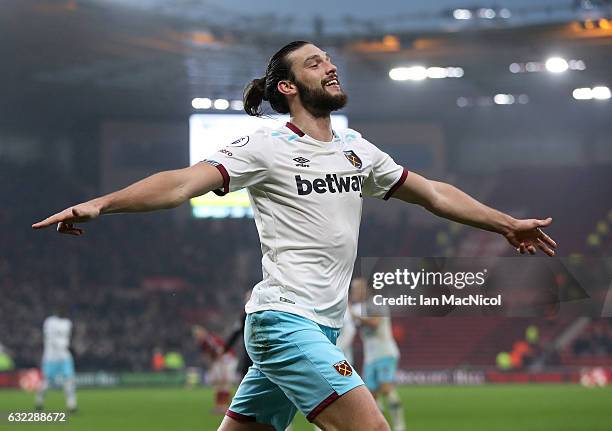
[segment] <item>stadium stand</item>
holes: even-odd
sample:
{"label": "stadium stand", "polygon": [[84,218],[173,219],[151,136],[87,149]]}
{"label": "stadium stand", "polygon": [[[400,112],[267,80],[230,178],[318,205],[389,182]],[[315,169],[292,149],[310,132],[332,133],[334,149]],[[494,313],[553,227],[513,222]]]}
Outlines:
{"label": "stadium stand", "polygon": [[[79,370],[146,370],[151,368],[151,357],[155,348],[180,350],[185,356],[187,364],[197,361],[198,353],[189,336],[190,325],[197,322],[221,334],[228,332],[241,311],[243,293],[260,278],[260,254],[254,223],[243,220],[185,220],[179,224],[166,213],[105,218],[88,229],[86,236],[77,240],[55,235],[50,231],[36,236],[31,234],[29,223],[54,208],[85,199],[95,193],[92,187],[79,186],[70,175],[42,164],[24,166],[2,162],[0,169],[0,197],[4,203],[0,210],[3,249],[0,255],[0,285],[2,296],[0,303],[0,332],[3,344],[12,352],[16,365],[21,368],[38,365],[42,347],[40,329],[43,320],[55,305],[68,304],[76,328],[72,342]],[[610,249],[610,236],[600,224],[610,217],[610,207],[586,192],[604,183],[600,180],[610,166],[551,169],[544,174],[538,169],[538,181],[532,181],[534,174],[528,168],[500,173],[486,191],[485,202],[516,213],[555,214],[560,231],[572,233],[563,239],[562,254],[578,253],[587,255]],[[471,317],[467,318],[407,318],[394,321],[402,352],[402,367],[494,366],[497,352],[508,348],[535,320],[494,317]],[[497,255],[513,255],[499,238],[435,220],[421,226],[410,208],[402,208],[390,226],[387,218],[368,212],[362,227],[359,253],[363,256],[425,256],[482,255],[498,249]],[[594,360],[610,364],[612,332],[610,325],[594,322],[561,355],[562,364],[578,365]],[[542,343],[551,342],[570,321],[537,321]],[[546,196],[542,191],[568,186],[571,181],[574,192],[570,199],[562,200]],[[601,241],[595,251],[585,238],[597,231]],[[36,179],[23,174],[33,170],[37,172]],[[603,194],[612,195],[612,190],[598,190]],[[61,189],[61,199],[54,192]],[[218,248],[215,244],[232,245]]]}

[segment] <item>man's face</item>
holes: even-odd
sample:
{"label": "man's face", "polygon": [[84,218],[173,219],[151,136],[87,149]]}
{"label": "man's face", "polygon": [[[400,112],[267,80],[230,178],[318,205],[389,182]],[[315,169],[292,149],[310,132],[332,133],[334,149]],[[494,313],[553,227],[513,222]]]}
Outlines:
{"label": "man's face", "polygon": [[341,88],[336,66],[332,62],[328,54],[314,45],[307,44],[288,55],[292,65],[292,71],[295,77],[295,83],[303,106],[312,114],[318,117],[327,116],[333,111],[339,110],[347,104],[347,96]]}

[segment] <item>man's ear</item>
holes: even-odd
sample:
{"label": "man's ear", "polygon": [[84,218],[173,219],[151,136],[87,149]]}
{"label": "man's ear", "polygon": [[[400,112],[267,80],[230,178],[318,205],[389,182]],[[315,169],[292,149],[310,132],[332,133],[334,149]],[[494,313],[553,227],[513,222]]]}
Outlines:
{"label": "man's ear", "polygon": [[297,91],[297,89],[293,82],[292,82],[288,80],[282,80],[278,82],[277,87],[278,91],[282,94],[287,95],[295,94]]}

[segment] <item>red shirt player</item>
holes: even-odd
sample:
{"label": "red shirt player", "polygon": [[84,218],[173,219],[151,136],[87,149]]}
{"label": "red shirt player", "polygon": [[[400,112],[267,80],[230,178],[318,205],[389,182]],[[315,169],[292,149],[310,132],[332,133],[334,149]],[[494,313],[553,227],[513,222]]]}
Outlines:
{"label": "red shirt player", "polygon": [[215,389],[215,413],[224,414],[229,406],[231,400],[230,393],[230,386],[233,380],[237,363],[235,356],[232,351],[226,351],[225,341],[220,337],[207,330],[203,327],[195,324],[192,328],[192,334],[202,351],[209,359],[211,364],[208,372],[209,380]]}

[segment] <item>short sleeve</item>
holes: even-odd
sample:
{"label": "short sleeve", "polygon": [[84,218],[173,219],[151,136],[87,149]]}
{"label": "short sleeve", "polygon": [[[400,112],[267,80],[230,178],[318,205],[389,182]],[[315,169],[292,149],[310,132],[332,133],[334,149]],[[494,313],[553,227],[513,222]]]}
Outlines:
{"label": "short sleeve", "polygon": [[267,143],[266,134],[263,132],[257,132],[252,135],[242,137],[220,149],[208,158],[202,161],[216,167],[223,176],[223,188],[213,191],[218,195],[222,196],[228,193],[258,184],[266,178],[268,171],[268,159],[271,155],[266,153],[265,148]]}
{"label": "short sleeve", "polygon": [[388,200],[393,194],[404,182],[408,174],[408,170],[400,165],[396,164],[394,160],[386,153],[382,151],[372,144],[366,141],[372,163],[371,172],[364,182],[363,195]]}

